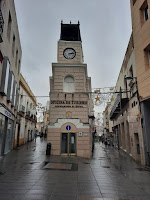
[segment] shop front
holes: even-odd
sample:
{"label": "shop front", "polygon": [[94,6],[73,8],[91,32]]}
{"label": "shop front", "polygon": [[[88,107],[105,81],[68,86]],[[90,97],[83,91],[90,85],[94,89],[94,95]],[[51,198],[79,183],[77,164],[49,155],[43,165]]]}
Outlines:
{"label": "shop front", "polygon": [[14,115],[8,111],[5,107],[2,106],[4,105],[0,105],[0,156],[2,156],[6,154],[10,151],[12,150],[13,146],[13,136],[14,120]]}

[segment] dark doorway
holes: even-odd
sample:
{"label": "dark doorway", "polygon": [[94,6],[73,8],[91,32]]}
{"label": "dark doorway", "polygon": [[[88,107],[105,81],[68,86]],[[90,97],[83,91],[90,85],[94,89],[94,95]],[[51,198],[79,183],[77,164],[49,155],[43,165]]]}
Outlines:
{"label": "dark doorway", "polygon": [[61,154],[68,155],[76,155],[76,134],[74,133],[62,133],[61,149]]}
{"label": "dark doorway", "polygon": [[19,146],[20,134],[20,124],[18,124],[18,128],[17,137],[17,148]]}

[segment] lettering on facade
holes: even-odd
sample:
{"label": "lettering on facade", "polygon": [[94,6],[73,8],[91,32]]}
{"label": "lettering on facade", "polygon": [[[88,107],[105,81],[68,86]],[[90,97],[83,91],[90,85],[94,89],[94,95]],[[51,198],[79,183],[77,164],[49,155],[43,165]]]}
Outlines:
{"label": "lettering on facade", "polygon": [[[87,101],[65,101],[61,100],[63,101],[59,100],[51,100],[51,104],[56,104],[55,107],[58,108],[83,108],[83,105],[87,105]],[[59,105],[60,104],[62,105]]]}

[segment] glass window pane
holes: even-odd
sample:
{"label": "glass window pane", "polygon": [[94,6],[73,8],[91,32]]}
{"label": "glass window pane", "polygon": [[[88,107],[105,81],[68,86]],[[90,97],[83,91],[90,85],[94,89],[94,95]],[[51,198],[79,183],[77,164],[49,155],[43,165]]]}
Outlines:
{"label": "glass window pane", "polygon": [[68,134],[66,133],[62,133],[62,142],[61,149],[61,153],[66,153],[64,154],[68,153],[67,147],[68,145]]}
{"label": "glass window pane", "polygon": [[0,154],[1,156],[2,143],[3,137],[3,133],[5,120],[5,116],[1,114],[0,115]]}
{"label": "glass window pane", "polygon": [[70,136],[70,141],[71,139],[70,144],[70,153],[76,153],[76,140],[75,133],[71,133]]}
{"label": "glass window pane", "polygon": [[9,61],[7,61],[7,64],[6,68],[7,66],[6,73],[5,80],[4,93],[7,95],[8,81],[9,76],[9,72],[10,66]]}
{"label": "glass window pane", "polygon": [[9,152],[12,148],[13,136],[13,124],[14,124],[12,120],[8,119],[8,123],[6,137],[5,150],[5,154]]}

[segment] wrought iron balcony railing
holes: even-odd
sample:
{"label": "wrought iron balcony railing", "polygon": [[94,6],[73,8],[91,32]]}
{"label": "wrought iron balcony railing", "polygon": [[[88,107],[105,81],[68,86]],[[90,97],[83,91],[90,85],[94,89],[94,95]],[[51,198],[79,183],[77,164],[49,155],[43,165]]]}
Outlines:
{"label": "wrought iron balcony railing", "polygon": [[4,42],[3,41],[2,37],[4,24],[4,21],[1,9],[0,7],[0,43]]}

